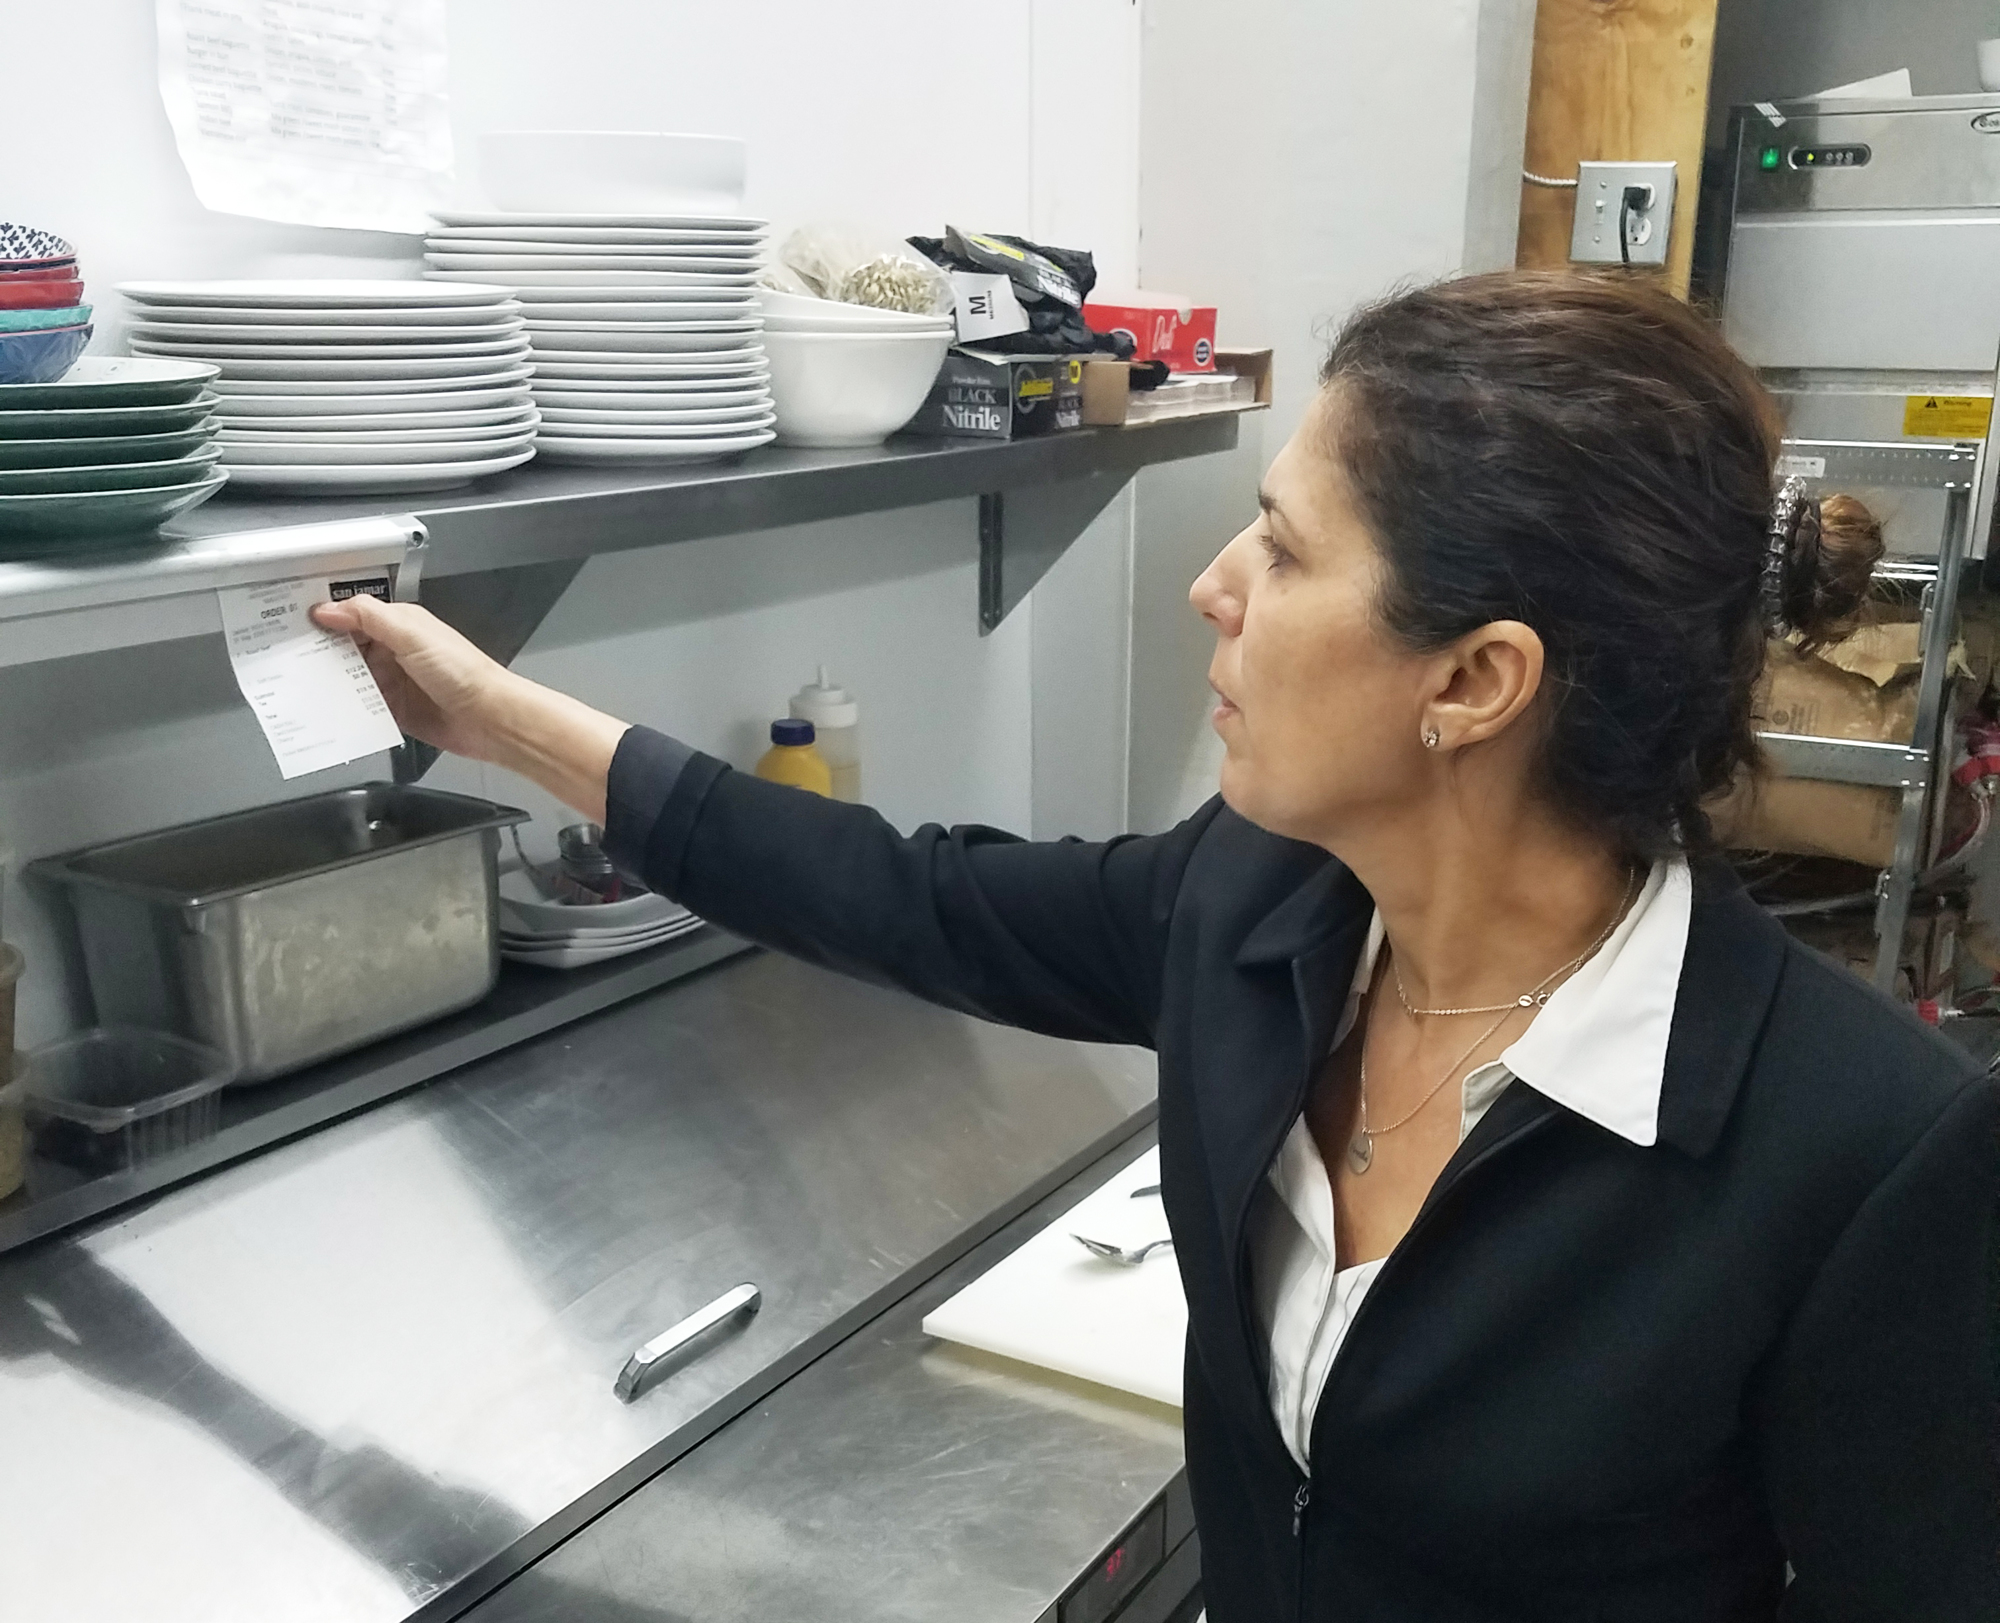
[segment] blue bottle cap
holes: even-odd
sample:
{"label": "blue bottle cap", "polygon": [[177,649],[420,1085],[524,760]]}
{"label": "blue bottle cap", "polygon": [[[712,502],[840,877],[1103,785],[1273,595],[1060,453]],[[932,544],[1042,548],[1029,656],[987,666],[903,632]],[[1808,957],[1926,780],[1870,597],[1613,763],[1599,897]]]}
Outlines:
{"label": "blue bottle cap", "polygon": [[772,722],[770,730],[771,741],[774,745],[789,746],[813,745],[817,736],[812,721],[794,718],[784,718]]}

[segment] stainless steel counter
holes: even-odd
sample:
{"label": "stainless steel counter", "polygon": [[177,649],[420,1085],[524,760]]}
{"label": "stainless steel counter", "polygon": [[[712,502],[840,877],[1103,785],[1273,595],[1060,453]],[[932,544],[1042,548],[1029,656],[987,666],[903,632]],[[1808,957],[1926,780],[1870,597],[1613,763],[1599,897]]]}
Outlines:
{"label": "stainless steel counter", "polygon": [[[627,1623],[735,1619],[860,1623],[910,1618],[968,1623],[1037,1623],[1146,1506],[1178,1486],[1182,1459],[1179,1414],[1143,1399],[1036,1373],[925,1337],[921,1317],[1137,1154],[1149,1135],[1118,1150],[713,1436],[475,1609],[465,1623]],[[1195,1550],[1187,1548],[1151,1616],[1162,1617],[1194,1587]],[[1183,1494],[1174,1493],[1166,1547],[1180,1547],[1192,1523]]]}
{"label": "stainless steel counter", "polygon": [[[0,1566],[8,1616],[157,1623],[378,1623],[455,1614],[1149,1121],[1154,1087],[1151,1056],[1044,1041],[925,1007],[906,998],[758,954],[551,1034],[333,1127],[164,1195],[116,1222],[0,1258]],[[633,1348],[740,1279],[763,1287],[763,1311],[628,1407],[611,1382]]]}

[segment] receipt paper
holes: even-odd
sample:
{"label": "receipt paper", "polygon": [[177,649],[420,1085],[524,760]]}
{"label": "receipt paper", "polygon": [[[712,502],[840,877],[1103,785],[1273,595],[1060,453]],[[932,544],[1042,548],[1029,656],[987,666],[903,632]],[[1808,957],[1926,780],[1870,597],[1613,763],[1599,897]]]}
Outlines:
{"label": "receipt paper", "polygon": [[328,579],[296,579],[217,592],[236,683],[257,716],[283,776],[287,780],[396,747],[403,738],[362,655],[350,636],[321,630],[309,618],[310,608],[333,598]]}

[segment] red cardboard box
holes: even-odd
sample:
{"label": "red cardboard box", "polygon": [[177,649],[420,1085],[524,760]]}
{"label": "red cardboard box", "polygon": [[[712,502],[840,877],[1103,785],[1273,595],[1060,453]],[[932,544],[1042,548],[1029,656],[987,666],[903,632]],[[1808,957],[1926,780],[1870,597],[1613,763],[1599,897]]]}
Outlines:
{"label": "red cardboard box", "polygon": [[1174,372],[1213,371],[1217,312],[1215,307],[1196,306],[1174,295],[1141,292],[1106,296],[1086,302],[1082,310],[1087,325],[1097,333],[1125,332],[1136,344],[1134,361],[1164,360]]}

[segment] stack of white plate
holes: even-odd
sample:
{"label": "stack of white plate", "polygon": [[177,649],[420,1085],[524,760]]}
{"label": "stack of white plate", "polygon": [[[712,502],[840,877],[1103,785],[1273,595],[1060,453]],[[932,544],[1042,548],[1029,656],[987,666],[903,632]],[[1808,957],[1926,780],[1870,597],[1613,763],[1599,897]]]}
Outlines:
{"label": "stack of white plate", "polygon": [[136,354],[204,360],[218,367],[218,437],[234,486],[308,493],[392,493],[447,489],[516,466],[532,457],[538,418],[530,391],[529,349],[522,312],[505,286],[414,281],[297,281],[128,282],[119,289],[133,305],[130,343]]}
{"label": "stack of white plate", "polygon": [[704,461],[738,454],[770,441],[773,421],[755,283],[762,261],[764,221],[725,215],[602,215],[459,212],[438,215],[439,229],[426,240],[427,276],[441,283],[503,282],[521,302],[535,370],[534,393],[543,420],[536,448],[550,460],[601,463]]}
{"label": "stack of white plate", "polygon": [[515,869],[500,878],[500,945],[504,958],[556,969],[568,969],[621,956],[655,946],[702,927],[702,919],[658,894],[644,893],[613,903],[578,905],[549,900],[540,894],[527,874]]}

